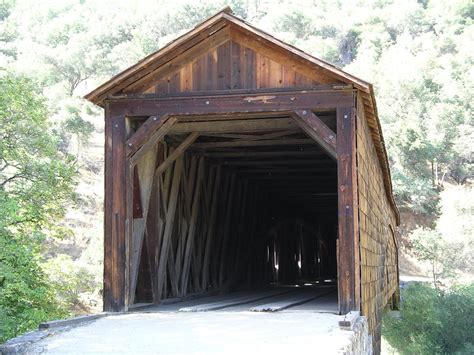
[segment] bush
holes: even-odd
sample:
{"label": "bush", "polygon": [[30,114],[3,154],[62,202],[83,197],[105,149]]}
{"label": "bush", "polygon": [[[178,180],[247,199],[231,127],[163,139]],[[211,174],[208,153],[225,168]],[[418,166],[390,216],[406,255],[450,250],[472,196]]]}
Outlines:
{"label": "bush", "polygon": [[59,306],[53,288],[39,265],[34,251],[24,243],[19,241],[10,234],[0,230],[0,344],[10,338],[35,328],[42,322],[67,316],[67,311]]}
{"label": "bush", "polygon": [[391,345],[403,354],[471,354],[474,347],[474,316],[474,284],[466,286],[458,286],[444,291],[436,289],[427,284],[421,283],[414,283],[402,291],[402,306],[400,312],[400,317],[385,316],[383,323],[383,335]]}

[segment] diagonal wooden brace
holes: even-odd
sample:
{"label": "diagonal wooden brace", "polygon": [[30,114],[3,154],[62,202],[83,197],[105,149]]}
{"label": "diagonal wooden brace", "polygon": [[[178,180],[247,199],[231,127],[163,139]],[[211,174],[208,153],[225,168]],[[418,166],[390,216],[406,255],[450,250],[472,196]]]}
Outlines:
{"label": "diagonal wooden brace", "polygon": [[335,160],[337,159],[336,146],[336,134],[318,117],[309,109],[303,110],[297,110],[293,111],[290,115],[301,128],[314,140]]}
{"label": "diagonal wooden brace", "polygon": [[199,133],[197,132],[193,132],[185,138],[183,142],[169,155],[167,159],[160,164],[157,168],[155,174],[159,175],[163,172],[177,159],[185,152],[187,148],[193,144],[195,140],[199,137]]}
{"label": "diagonal wooden brace", "polygon": [[134,135],[127,140],[126,145],[127,145],[126,152],[127,157],[131,158],[132,162],[136,162],[148,149],[152,147],[167,134],[173,125],[177,122],[177,118],[166,115],[160,117],[152,116],[140,127]]}

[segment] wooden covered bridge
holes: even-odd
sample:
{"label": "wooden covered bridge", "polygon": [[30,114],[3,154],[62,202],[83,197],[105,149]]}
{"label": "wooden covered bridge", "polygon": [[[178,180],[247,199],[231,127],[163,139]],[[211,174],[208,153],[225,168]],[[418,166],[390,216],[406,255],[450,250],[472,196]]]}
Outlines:
{"label": "wooden covered bridge", "polygon": [[355,310],[368,317],[375,349],[379,348],[381,312],[398,297],[397,241],[394,233],[400,217],[393,199],[389,168],[372,86],[255,28],[223,10],[91,92],[85,98],[105,109],[105,222],[104,311],[127,311],[136,305],[215,292],[251,289],[272,285],[302,285],[334,280],[336,310],[343,314]]}

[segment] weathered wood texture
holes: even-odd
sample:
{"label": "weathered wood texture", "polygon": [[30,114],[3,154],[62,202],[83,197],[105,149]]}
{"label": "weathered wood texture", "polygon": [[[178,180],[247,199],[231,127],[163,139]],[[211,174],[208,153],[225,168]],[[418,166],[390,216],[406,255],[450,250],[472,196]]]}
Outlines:
{"label": "weathered wood texture", "polygon": [[365,116],[366,120],[366,126],[368,127],[380,168],[385,193],[385,197],[389,204],[395,216],[395,224],[397,227],[400,223],[400,215],[394,199],[388,158],[383,138],[381,125],[378,116],[375,95],[372,87],[370,87],[370,92],[359,91],[358,98],[358,107]]}
{"label": "weathered wood texture", "polygon": [[386,193],[383,175],[371,134],[366,119],[361,98],[359,96],[357,111],[357,172],[359,207],[360,234],[361,290],[361,308],[362,314],[368,317],[369,331],[373,336],[375,352],[380,352],[381,320],[383,310],[392,296],[396,293],[399,286],[398,273],[398,251],[396,239],[393,233],[396,223],[396,217]]}
{"label": "weathered wood texture", "polygon": [[125,276],[126,268],[126,206],[126,183],[128,170],[126,165],[125,144],[127,137],[127,122],[123,112],[115,111],[107,106],[105,114],[105,171],[107,172],[105,180],[104,223],[104,311],[120,311],[124,309],[126,301],[126,280]]}
{"label": "weathered wood texture", "polygon": [[[255,91],[240,93],[209,93],[205,95],[187,95],[172,97],[159,97],[154,95],[122,96],[111,97],[107,101],[118,110],[123,110],[128,117],[137,117],[160,115],[185,116],[202,115],[206,116],[213,115],[229,116],[233,114],[241,115],[258,114],[289,114],[293,111],[305,108],[313,110],[323,110],[334,109],[338,107],[346,107],[352,105],[353,99],[353,88],[341,90],[318,90],[297,90],[271,91],[267,92]],[[151,129],[161,122],[159,121],[150,125]]]}
{"label": "weathered wood texture", "polygon": [[338,285],[340,314],[345,314],[350,311],[359,310],[360,304],[360,290],[358,230],[358,215],[357,217],[358,206],[356,168],[356,114],[355,107],[337,109],[337,135],[338,179],[338,237],[339,241],[338,246]]}
{"label": "weathered wood texture", "polygon": [[291,87],[310,88],[321,83],[321,81],[317,81],[273,60],[268,57],[233,40],[229,40],[216,48],[213,48],[206,53],[185,63],[174,72],[164,77],[157,75],[151,86],[145,89],[138,87],[134,90],[128,90],[136,93],[141,92],[163,94],[168,94],[184,92],[215,91],[220,90],[243,89],[278,88]]}
{"label": "weathered wood texture", "polygon": [[336,146],[336,134],[319,119],[311,110],[308,109],[304,110],[298,110],[294,111],[291,115],[298,125],[315,141],[334,159],[338,158],[337,157]]}
{"label": "weathered wood texture", "polygon": [[161,140],[176,122],[176,118],[165,115],[160,117],[154,116],[150,117],[138,130],[131,138],[127,140],[127,156],[131,156],[134,155],[134,159],[137,160],[142,156],[141,149],[144,153],[151,147],[157,144],[157,142]]}

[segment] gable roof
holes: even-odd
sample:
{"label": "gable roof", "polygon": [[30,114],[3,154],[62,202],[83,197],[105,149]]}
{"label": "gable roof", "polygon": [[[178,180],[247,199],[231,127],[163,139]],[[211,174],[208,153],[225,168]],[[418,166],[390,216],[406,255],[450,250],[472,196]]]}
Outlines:
{"label": "gable roof", "polygon": [[343,71],[331,64],[308,54],[301,50],[278,39],[267,33],[254,27],[243,20],[234,16],[229,7],[227,7],[198,25],[190,31],[186,33],[169,43],[159,50],[149,55],[130,67],[115,76],[86,95],[85,98],[95,104],[102,106],[103,101],[107,96],[115,94],[133,84],[158,67],[154,64],[159,61],[163,62],[162,66],[173,57],[172,52],[176,52],[174,56],[178,55],[188,48],[180,48],[187,42],[191,42],[195,45],[201,41],[213,35],[222,28],[226,26],[231,26],[257,38],[267,44],[271,44],[285,51],[286,55],[296,57],[301,60],[305,64],[333,79],[334,81],[353,85],[357,88],[366,92],[370,92],[370,84],[365,81]]}
{"label": "gable roof", "polygon": [[359,90],[364,106],[366,116],[383,174],[386,192],[397,218],[397,224],[399,224],[399,212],[394,201],[387,154],[384,143],[381,126],[379,122],[373,86],[369,83],[348,73],[325,61],[317,58],[293,46],[286,43],[234,16],[231,9],[227,7],[199,24],[191,30],[176,39],[157,51],[149,55],[127,69],[118,74],[86,95],[84,98],[102,107],[106,98],[124,91],[151,75],[159,68],[164,68],[173,59],[194,48],[204,41],[210,38],[223,29],[228,27],[258,41],[264,46],[278,50],[284,56],[297,61],[300,69],[308,72],[317,73],[333,82],[352,86]]}

